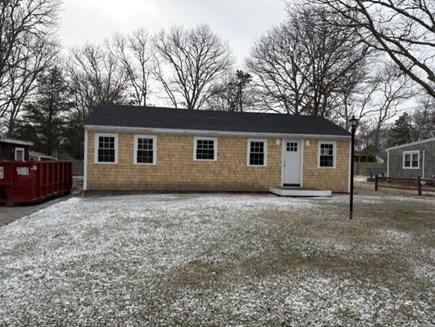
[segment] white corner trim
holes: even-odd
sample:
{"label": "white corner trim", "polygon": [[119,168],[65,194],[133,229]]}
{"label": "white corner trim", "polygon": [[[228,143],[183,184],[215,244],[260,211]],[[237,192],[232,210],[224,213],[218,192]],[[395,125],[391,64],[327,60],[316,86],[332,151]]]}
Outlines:
{"label": "white corner trim", "polygon": [[[285,173],[284,169],[285,151],[285,146],[286,142],[285,139],[282,139],[281,144],[282,145],[281,148],[281,184],[279,185],[283,186],[284,184],[284,173]],[[249,149],[248,150],[249,152]]]}
{"label": "white corner trim", "polygon": [[387,153],[387,177],[390,177],[390,154],[388,150]]}
{"label": "white corner trim", "polygon": [[84,171],[83,186],[83,190],[85,191],[87,190],[87,186],[88,168],[88,130],[85,130],[84,133]]}
{"label": "white corner trim", "polygon": [[423,150],[422,153],[422,179],[425,179],[425,150]]}
{"label": "white corner trim", "polygon": [[305,143],[304,139],[301,139],[300,144],[300,148],[301,152],[300,157],[300,187],[303,187],[304,181],[303,177],[304,169],[304,151]]}

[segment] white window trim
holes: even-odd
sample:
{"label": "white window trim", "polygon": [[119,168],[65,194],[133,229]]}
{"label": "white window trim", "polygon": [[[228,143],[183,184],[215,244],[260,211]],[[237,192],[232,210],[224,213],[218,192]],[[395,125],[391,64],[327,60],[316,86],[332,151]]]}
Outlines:
{"label": "white window trim", "polygon": [[[218,138],[216,137],[201,137],[197,136],[199,137],[194,137],[193,156],[193,160],[196,161],[217,161],[217,156],[218,142]],[[214,159],[197,159],[196,155],[197,149],[197,141],[200,140],[214,141]]]}
{"label": "white window trim", "polygon": [[23,157],[22,161],[25,161],[25,148],[17,147],[15,149],[14,157],[15,155],[14,159],[17,161],[18,161],[17,156],[18,152],[22,152],[23,156],[21,157]]}
{"label": "white window trim", "polygon": [[[109,165],[118,164],[118,134],[116,133],[97,133],[95,134],[94,147],[94,163],[97,164],[105,164]],[[99,162],[98,159],[98,155],[99,137],[114,137],[115,147],[115,161],[113,162]]]}
{"label": "white window trim", "polygon": [[[133,148],[134,154],[134,164],[139,165],[156,165],[157,145],[157,137],[154,135],[135,135],[134,138],[134,150]],[[138,139],[144,139],[152,139],[153,141],[153,162],[151,163],[141,163],[137,162],[137,153],[138,143]]]}
{"label": "white window trim", "polygon": [[[420,151],[418,150],[414,150],[412,151],[403,151],[402,156],[402,169],[420,169]],[[417,167],[412,167],[412,156],[413,154],[417,154],[418,155],[417,164],[418,164]],[[406,167],[405,164],[405,156],[409,154],[410,156],[410,162],[411,166],[410,167]]]}
{"label": "white window trim", "polygon": [[[267,139],[248,139],[247,142],[247,166],[252,167],[267,167],[268,147]],[[250,154],[251,142],[264,142],[264,164],[262,165],[251,165],[250,162]]]}
{"label": "white window trim", "polygon": [[[335,169],[336,167],[336,156],[337,158],[336,152],[337,150],[336,141],[319,141],[318,144],[317,163],[317,168],[320,169]],[[325,144],[332,144],[333,146],[333,166],[331,167],[325,167],[320,165],[321,148],[322,147],[320,146]]]}

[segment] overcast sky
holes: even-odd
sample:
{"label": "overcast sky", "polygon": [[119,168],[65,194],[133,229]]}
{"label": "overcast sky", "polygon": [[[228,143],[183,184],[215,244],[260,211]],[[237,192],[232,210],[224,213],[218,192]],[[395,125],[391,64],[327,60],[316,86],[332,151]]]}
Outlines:
{"label": "overcast sky", "polygon": [[82,44],[87,41],[94,42],[99,42],[106,38],[110,38],[115,32],[129,33],[141,27],[151,33],[156,32],[162,28],[167,28],[175,24],[189,28],[204,23],[209,24],[212,30],[224,40],[228,41],[231,47],[239,65],[243,64],[243,59],[248,56],[252,43],[272,27],[282,21],[285,15],[283,0],[64,0],[60,36],[64,46],[68,47]]}

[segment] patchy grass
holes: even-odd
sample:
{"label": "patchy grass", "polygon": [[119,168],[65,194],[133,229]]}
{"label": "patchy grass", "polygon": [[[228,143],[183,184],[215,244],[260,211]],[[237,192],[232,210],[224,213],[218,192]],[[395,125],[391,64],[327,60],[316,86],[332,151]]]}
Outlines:
{"label": "patchy grass", "polygon": [[434,223],[435,204],[433,199],[397,196],[355,196],[354,221],[348,221],[348,196],[341,196],[325,199],[293,199],[270,196],[212,195],[145,195],[118,197],[74,198],[52,206],[0,229],[0,325],[26,326],[33,325],[228,326],[326,326],[429,326],[435,324],[433,299],[435,250]]}

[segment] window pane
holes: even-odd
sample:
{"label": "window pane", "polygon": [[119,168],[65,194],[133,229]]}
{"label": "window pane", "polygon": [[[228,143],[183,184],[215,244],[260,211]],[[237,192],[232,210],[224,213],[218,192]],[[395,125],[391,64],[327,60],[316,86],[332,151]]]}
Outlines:
{"label": "window pane", "polygon": [[417,168],[419,165],[418,154],[416,153],[415,152],[412,156],[412,167]]}
{"label": "window pane", "polygon": [[332,144],[320,144],[320,154],[319,163],[320,167],[334,167],[334,145]]}
{"label": "window pane", "polygon": [[98,162],[115,162],[115,137],[105,136],[100,136],[98,140]]}
{"label": "window pane", "polygon": [[215,146],[215,141],[213,140],[196,140],[196,159],[199,160],[214,160],[215,158],[215,150],[214,152]]}
{"label": "window pane", "polygon": [[411,167],[411,155],[409,154],[405,154],[404,157],[404,167],[409,167],[407,168]]}
{"label": "window pane", "polygon": [[294,142],[287,142],[286,147],[286,151],[291,152],[297,152],[298,150],[298,143]]}
{"label": "window pane", "polygon": [[152,164],[154,161],[154,140],[151,138],[138,138],[137,141],[137,148],[136,153],[137,159],[137,163],[143,163]]}
{"label": "window pane", "polygon": [[264,142],[260,141],[251,141],[250,144],[249,165],[256,165],[263,166],[265,163],[265,159],[264,146],[265,146]]}

